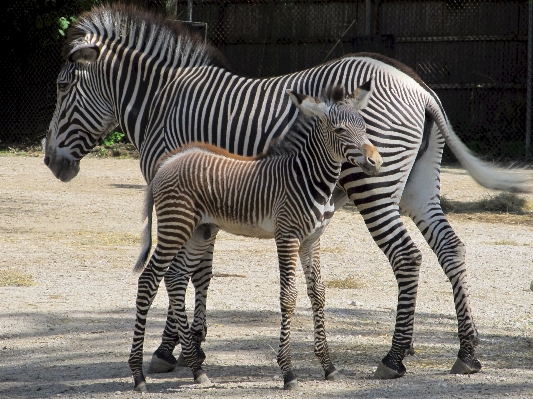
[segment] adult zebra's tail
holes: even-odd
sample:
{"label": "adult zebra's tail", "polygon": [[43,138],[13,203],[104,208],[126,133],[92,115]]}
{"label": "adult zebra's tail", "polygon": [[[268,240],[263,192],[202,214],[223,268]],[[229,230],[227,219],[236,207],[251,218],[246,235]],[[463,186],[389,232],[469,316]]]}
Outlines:
{"label": "adult zebra's tail", "polygon": [[142,234],[142,247],[141,252],[135,265],[132,273],[138,273],[142,272],[146,264],[152,245],[152,222],[153,208],[154,202],[152,188],[151,184],[148,184],[146,191],[143,212],[143,220],[147,218],[147,222]]}
{"label": "adult zebra's tail", "polygon": [[533,193],[533,182],[531,178],[501,169],[481,160],[472,153],[454,132],[449,122],[440,102],[435,94],[430,93],[430,99],[426,107],[426,111],[431,115],[443,137],[446,143],[460,163],[469,173],[477,183],[486,188],[510,192],[523,193]]}

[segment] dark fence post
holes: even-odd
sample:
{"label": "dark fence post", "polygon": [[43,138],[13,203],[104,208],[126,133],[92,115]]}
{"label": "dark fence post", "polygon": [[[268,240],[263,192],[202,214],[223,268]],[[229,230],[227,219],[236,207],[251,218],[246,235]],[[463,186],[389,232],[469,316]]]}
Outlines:
{"label": "dark fence post", "polygon": [[526,117],[526,156],[531,157],[531,136],[532,126],[533,88],[532,89],[533,83],[533,2],[530,1],[528,7],[529,7],[528,20],[528,38],[527,61],[527,94]]}

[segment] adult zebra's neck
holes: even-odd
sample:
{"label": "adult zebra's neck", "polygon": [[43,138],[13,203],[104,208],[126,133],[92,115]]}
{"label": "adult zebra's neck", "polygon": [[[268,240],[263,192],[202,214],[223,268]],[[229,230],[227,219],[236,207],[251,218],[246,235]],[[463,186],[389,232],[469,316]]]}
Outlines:
{"label": "adult zebra's neck", "polygon": [[98,68],[97,77],[105,84],[100,89],[107,95],[111,95],[117,121],[134,144],[139,148],[141,144],[138,131],[144,128],[148,116],[146,110],[154,95],[171,80],[175,78],[180,69],[209,65],[225,65],[221,53],[195,36],[191,35],[181,23],[165,19],[162,15],[147,12],[135,7],[118,4],[108,6],[98,6],[80,16],[69,30],[63,49],[64,58],[70,59],[70,54],[77,48],[89,47],[97,49],[98,58],[92,67]]}

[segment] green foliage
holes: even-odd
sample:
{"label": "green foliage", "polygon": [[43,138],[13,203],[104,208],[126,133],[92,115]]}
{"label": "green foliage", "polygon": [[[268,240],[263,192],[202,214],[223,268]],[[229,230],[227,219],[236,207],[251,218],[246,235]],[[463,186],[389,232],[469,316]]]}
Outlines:
{"label": "green foliage", "polygon": [[61,36],[65,36],[65,32],[72,22],[74,22],[76,18],[73,16],[69,16],[71,17],[60,17],[58,21],[59,28],[58,31]]}
{"label": "green foliage", "polygon": [[113,131],[108,134],[103,140],[102,144],[105,146],[111,146],[115,144],[123,142],[125,138],[125,134],[119,131]]}

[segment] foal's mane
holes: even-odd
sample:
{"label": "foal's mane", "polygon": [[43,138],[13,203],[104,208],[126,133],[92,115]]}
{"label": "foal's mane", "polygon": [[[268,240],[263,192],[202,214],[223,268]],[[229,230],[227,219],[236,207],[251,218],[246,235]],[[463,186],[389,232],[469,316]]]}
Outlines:
{"label": "foal's mane", "polygon": [[[307,141],[308,137],[316,128],[319,122],[319,118],[317,117],[304,115],[302,112],[299,112],[296,120],[285,135],[276,137],[265,151],[262,156],[288,155],[292,154],[300,150],[304,142]],[[325,102],[328,106],[337,103],[342,103],[345,99],[344,87],[340,86],[329,86],[324,89],[319,97],[319,99]]]}
{"label": "foal's mane", "polygon": [[85,12],[80,15],[68,30],[66,39],[63,45],[62,53],[65,60],[72,49],[83,40],[87,34],[97,35],[99,39],[123,42],[142,51],[149,48],[151,52],[157,47],[158,54],[164,52],[169,59],[180,57],[180,66],[204,65],[221,67],[229,69],[229,65],[220,51],[203,40],[199,35],[192,33],[180,22],[167,19],[162,14],[144,10],[136,6],[116,3],[111,5],[93,7],[90,11]]}

